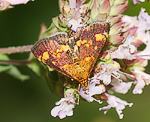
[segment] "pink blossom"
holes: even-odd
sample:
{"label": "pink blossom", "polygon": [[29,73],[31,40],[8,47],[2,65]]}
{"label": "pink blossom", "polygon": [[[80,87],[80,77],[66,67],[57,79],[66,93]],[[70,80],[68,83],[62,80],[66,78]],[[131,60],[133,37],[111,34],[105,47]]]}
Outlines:
{"label": "pink blossom", "polygon": [[133,0],[133,3],[136,4],[141,2],[145,2],[145,0]]}
{"label": "pink blossom", "polygon": [[3,0],[6,1],[12,5],[25,4],[31,0]]}
{"label": "pink blossom", "polygon": [[135,83],[135,87],[133,91],[134,94],[141,94],[143,91],[143,89],[145,86],[150,84],[150,75],[142,71],[137,68],[136,67],[133,71],[134,74],[136,79],[134,83]]}
{"label": "pink blossom", "polygon": [[112,90],[113,90],[118,93],[126,94],[131,87],[132,86],[132,82],[122,82],[124,81],[120,82],[122,81],[113,80],[111,83],[112,87],[113,85]]}
{"label": "pink blossom", "polygon": [[119,98],[109,94],[107,94],[105,95],[109,98],[108,99],[107,101],[108,105],[103,107],[98,110],[103,111],[104,111],[105,115],[109,109],[114,108],[115,108],[116,111],[120,119],[124,118],[123,117],[123,113],[122,112],[125,108],[127,106],[131,107],[133,104],[134,103],[129,103],[123,100],[122,100]]}
{"label": "pink blossom", "polygon": [[72,116],[73,114],[73,108],[75,108],[76,103],[77,105],[76,101],[77,97],[76,99],[75,94],[76,94],[74,89],[68,89],[65,91],[65,95],[63,99],[62,97],[61,100],[57,102],[56,101],[56,105],[51,111],[51,115],[55,117],[57,117],[57,116],[61,119],[62,119],[68,116]]}
{"label": "pink blossom", "polygon": [[142,50],[144,51],[138,51],[135,55],[134,53],[134,58],[135,56],[137,57],[145,59],[150,59],[150,51],[149,53],[150,45],[150,31],[149,33],[150,28],[150,24],[149,19],[150,21],[150,16],[146,11],[145,13],[145,9],[143,8],[142,8],[138,16],[131,17],[129,16],[124,16],[122,20],[123,20],[124,23],[125,21],[125,25],[129,30],[129,31],[133,29],[134,28],[136,28],[133,35],[132,36],[132,40],[129,41],[139,46],[144,43],[146,46],[147,47]]}
{"label": "pink blossom", "polygon": [[12,8],[13,5],[24,4],[25,4],[31,0],[0,0],[0,10],[4,10],[10,8]]}
{"label": "pink blossom", "polygon": [[100,100],[96,100],[93,96],[94,95],[98,95],[99,93],[99,95],[105,92],[106,90],[105,86],[102,84],[100,84],[100,80],[97,75],[93,75],[95,76],[90,79],[89,80],[89,86],[87,90],[85,90],[81,88],[79,94],[80,92],[80,94],[86,101],[91,102],[95,101],[99,103],[101,103],[101,101]]}

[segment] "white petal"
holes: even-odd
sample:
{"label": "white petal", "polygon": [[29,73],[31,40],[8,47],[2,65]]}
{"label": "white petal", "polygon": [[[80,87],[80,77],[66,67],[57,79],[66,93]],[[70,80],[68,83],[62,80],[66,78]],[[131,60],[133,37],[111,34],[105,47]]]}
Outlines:
{"label": "white petal", "polygon": [[134,89],[133,92],[135,94],[141,94],[143,91],[143,89],[145,85],[149,85],[150,83],[150,75],[146,73],[143,73],[145,72],[138,70],[140,69],[134,69],[133,73],[134,73],[136,78],[135,83],[136,84]]}
{"label": "white petal", "polygon": [[60,109],[59,106],[54,107],[51,111],[51,115],[54,117],[56,117],[58,114]]}
{"label": "white petal", "polygon": [[111,55],[112,59],[126,59],[131,60],[135,59],[135,56],[133,55],[137,50],[137,48],[131,43],[134,41],[134,37],[130,36],[128,36],[123,44],[118,47],[118,49],[113,52],[111,52]]}
{"label": "white petal", "polygon": [[114,80],[111,84],[113,85],[112,89],[116,92],[124,94],[126,94],[131,87],[132,86],[132,82],[129,82],[125,83],[127,82],[122,82]]}
{"label": "white petal", "polygon": [[92,96],[97,94],[101,94],[105,92],[106,90],[105,86],[101,84],[102,85],[99,85],[92,87],[89,88],[90,92],[91,97]]}
{"label": "white petal", "polygon": [[10,3],[11,5],[24,4],[25,4],[29,1],[31,0],[4,0]]}
{"label": "white petal", "polygon": [[83,98],[89,102],[91,102],[95,101],[99,103],[101,103],[101,101],[100,100],[96,100],[93,96],[94,95],[98,95],[99,93],[99,95],[105,92],[106,90],[105,86],[102,84],[100,84],[100,81],[98,77],[100,76],[97,75],[96,74],[93,78],[89,79],[89,89],[87,90],[85,90],[81,88],[79,94],[80,92],[80,94]]}
{"label": "white petal", "polygon": [[114,108],[115,108],[116,111],[120,119],[124,118],[123,117],[123,113],[122,112],[125,108],[127,106],[131,107],[133,104],[134,103],[129,103],[123,100],[121,100],[121,99],[116,97],[112,95],[106,94],[108,98],[108,99],[107,101],[108,105],[101,108],[98,110],[104,110],[105,112],[106,113],[109,109]]}
{"label": "white petal", "polygon": [[61,101],[56,102],[56,105],[58,105],[51,110],[51,115],[55,117],[57,116],[61,119],[62,119],[68,116],[72,116],[73,114],[73,108],[74,108],[76,104],[76,100],[77,98],[75,97],[76,93],[76,89],[67,89],[64,94],[65,97],[60,100]]}
{"label": "white petal", "polygon": [[62,119],[66,117],[66,112],[64,111],[60,111],[59,114],[59,118]]}
{"label": "white petal", "polygon": [[145,84],[146,83],[142,80],[140,81],[135,81],[136,83],[136,85],[134,89],[133,90],[133,94],[140,94],[144,91],[142,89],[144,88]]}

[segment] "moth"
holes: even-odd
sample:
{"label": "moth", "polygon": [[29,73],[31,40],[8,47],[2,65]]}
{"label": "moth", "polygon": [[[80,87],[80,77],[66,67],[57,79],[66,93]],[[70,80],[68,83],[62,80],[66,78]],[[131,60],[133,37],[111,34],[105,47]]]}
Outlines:
{"label": "moth", "polygon": [[44,38],[40,40],[36,43],[35,44],[31,50],[34,55],[38,60],[68,77],[75,80],[80,84],[81,84],[81,87],[86,88],[88,87],[88,79],[98,58],[101,51],[105,44],[108,39],[109,28],[109,24],[108,23],[104,23],[100,22],[102,23],[94,23],[80,29],[79,30],[79,31],[72,35],[70,34],[60,32],[53,35],[49,37]]}

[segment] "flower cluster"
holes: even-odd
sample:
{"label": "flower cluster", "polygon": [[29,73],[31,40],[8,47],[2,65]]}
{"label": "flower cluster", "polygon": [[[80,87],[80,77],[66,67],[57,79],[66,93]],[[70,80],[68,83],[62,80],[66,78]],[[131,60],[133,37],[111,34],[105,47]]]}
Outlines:
{"label": "flower cluster", "polygon": [[[120,119],[124,118],[123,117],[123,111],[127,105],[128,106],[131,107],[133,104],[119,98],[113,95],[114,92],[122,94],[126,94],[131,88],[132,85],[134,85],[133,94],[141,94],[145,86],[150,84],[150,75],[144,72],[145,68],[150,60],[150,21],[150,17],[143,7],[138,16],[132,17],[121,14],[128,8],[128,0],[89,0],[88,2],[85,0],[60,0],[60,8],[61,14],[57,17],[53,19],[53,25],[48,29],[51,29],[51,34],[60,31],[66,31],[67,33],[67,28],[70,28],[74,33],[80,28],[92,23],[101,21],[109,24],[110,28],[109,34],[109,39],[103,50],[100,55],[99,59],[92,73],[92,77],[88,78],[88,88],[76,87],[72,84],[65,85],[64,96],[60,101],[56,103],[56,107],[52,108],[51,115],[55,117],[57,116],[61,119],[73,115],[73,110],[75,106],[79,104],[79,95],[88,102],[97,102],[98,104],[107,103],[107,106],[100,106],[99,110],[105,113],[110,109],[113,108],[115,109]],[[133,0],[135,4],[139,2],[144,2],[144,0]]]}

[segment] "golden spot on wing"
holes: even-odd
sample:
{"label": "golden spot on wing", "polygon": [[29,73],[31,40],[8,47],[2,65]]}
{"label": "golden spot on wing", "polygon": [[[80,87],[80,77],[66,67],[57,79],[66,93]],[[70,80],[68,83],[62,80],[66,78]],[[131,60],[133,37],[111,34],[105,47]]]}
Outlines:
{"label": "golden spot on wing", "polygon": [[88,46],[92,45],[92,41],[84,40],[78,40],[76,43],[76,44],[79,48],[81,45],[85,45],[86,47],[90,47]]}
{"label": "golden spot on wing", "polygon": [[55,64],[57,63],[53,61],[52,60],[52,64],[56,65]]}
{"label": "golden spot on wing", "polygon": [[96,41],[105,41],[106,40],[106,36],[102,34],[97,34],[95,35]]}
{"label": "golden spot on wing", "polygon": [[81,45],[81,41],[83,40],[78,40],[76,43],[76,44],[79,48]]}
{"label": "golden spot on wing", "polygon": [[49,55],[48,51],[47,51],[43,53],[42,60],[48,60],[49,59]]}
{"label": "golden spot on wing", "polygon": [[69,50],[70,50],[70,49],[69,45],[61,45],[59,50],[58,48],[55,53],[55,54],[65,52]]}
{"label": "golden spot on wing", "polygon": [[87,81],[90,74],[90,71],[93,64],[93,62],[95,59],[92,55],[91,57],[87,57],[82,60],[76,62],[72,64],[67,64],[62,67],[63,70],[73,78],[79,82],[83,87],[87,87],[87,83],[88,85]]}
{"label": "golden spot on wing", "polygon": [[60,49],[63,53],[63,50],[65,52],[69,50],[70,50],[70,49],[69,45],[61,45]]}
{"label": "golden spot on wing", "polygon": [[88,62],[93,58],[91,57],[86,57],[84,60],[87,62]]}
{"label": "golden spot on wing", "polygon": [[60,45],[60,48],[58,49],[54,52],[53,51],[53,55],[57,57],[58,58],[60,58],[62,53],[64,52],[68,52],[66,51],[71,50],[69,46],[70,45]]}
{"label": "golden spot on wing", "polygon": [[56,52],[56,54],[60,52],[60,49],[57,49]]}
{"label": "golden spot on wing", "polygon": [[83,40],[82,39],[81,44],[86,44],[87,42],[87,40]]}
{"label": "golden spot on wing", "polygon": [[91,46],[89,44],[85,44],[86,48],[87,47]]}
{"label": "golden spot on wing", "polygon": [[61,53],[57,53],[56,57],[59,58],[61,57]]}

